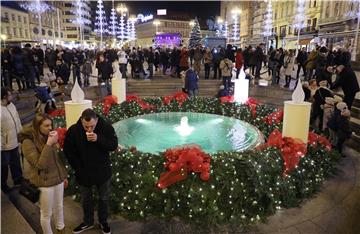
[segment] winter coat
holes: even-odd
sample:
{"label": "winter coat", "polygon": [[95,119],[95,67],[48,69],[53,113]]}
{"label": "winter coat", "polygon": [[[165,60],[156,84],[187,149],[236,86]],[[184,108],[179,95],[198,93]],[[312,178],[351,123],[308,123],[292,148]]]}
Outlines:
{"label": "winter coat", "polygon": [[181,50],[180,57],[180,67],[189,67],[189,62],[188,64],[189,57],[189,53],[186,49],[182,49],[184,50]]}
{"label": "winter coat", "polygon": [[333,97],[332,91],[324,87],[321,87],[317,89],[313,98],[314,98],[313,107],[312,105],[313,111],[313,116],[317,116],[321,114],[322,113],[322,109],[321,106],[325,104],[325,98],[328,97]]}
{"label": "winter coat", "polygon": [[356,75],[351,67],[347,66],[339,73],[338,78],[335,82],[331,88],[334,89],[340,87],[341,87],[345,95],[345,96],[350,95],[351,95],[360,91],[359,86]]}
{"label": "winter coat", "polygon": [[306,69],[315,69],[316,66],[315,61],[318,52],[315,50],[313,50],[309,55],[307,61],[305,62],[306,66]]}
{"label": "winter coat", "polygon": [[185,89],[188,90],[197,90],[198,88],[198,75],[193,71],[195,70],[190,69],[186,71],[185,85]]}
{"label": "winter coat", "polygon": [[56,52],[52,50],[50,52],[46,52],[45,57],[46,64],[50,67],[55,67],[56,65]]}
{"label": "winter coat", "polygon": [[294,65],[294,59],[293,55],[291,58],[289,55],[286,55],[284,59],[284,63],[285,75],[287,76],[291,76],[293,71]]}
{"label": "winter coat", "polygon": [[237,52],[236,54],[235,61],[235,67],[238,69],[242,67],[243,65],[243,61],[244,63],[243,58],[243,56],[241,52]]}
{"label": "winter coat", "polygon": [[60,78],[61,78],[61,79],[63,83],[59,83],[59,84],[63,84],[66,85],[68,83],[70,74],[70,70],[68,66],[64,63],[55,68],[55,74],[57,79]]}
{"label": "winter coat", "polygon": [[92,65],[90,61],[86,61],[84,65],[82,67],[82,73],[88,75],[92,74]]}
{"label": "winter coat", "polygon": [[155,56],[153,51],[149,52],[148,55],[147,60],[148,64],[154,64]]}
{"label": "winter coat", "polygon": [[12,103],[11,103],[6,106],[1,105],[1,151],[5,151],[14,149],[18,146],[18,142],[17,135],[22,129],[21,121],[20,120],[19,115],[14,104]]}
{"label": "winter coat", "polygon": [[202,60],[203,56],[200,49],[195,49],[194,54],[194,61],[196,61],[200,62]]}
{"label": "winter coat", "polygon": [[323,107],[323,123],[322,130],[325,130],[327,128],[327,124],[329,120],[333,114],[334,110],[334,105],[329,104],[325,103]]}
{"label": "winter coat", "polygon": [[232,77],[232,73],[233,65],[232,61],[226,58],[227,59],[222,60],[220,63],[219,69],[220,68],[222,72],[222,76],[225,77]]}
{"label": "winter coat", "polygon": [[303,51],[300,51],[297,56],[296,59],[297,64],[301,64],[302,65],[306,62],[307,58],[307,53]]}
{"label": "winter coat", "polygon": [[119,64],[127,64],[128,60],[128,55],[124,52],[126,51],[119,51],[118,54],[118,60]]}
{"label": "winter coat", "polygon": [[76,179],[80,185],[85,186],[100,185],[110,179],[111,175],[111,169],[109,156],[109,152],[117,149],[118,141],[114,128],[108,123],[100,117],[98,117],[98,121],[94,131],[97,135],[97,142],[91,142],[87,140],[86,133],[80,119],[73,125],[67,131],[64,143],[64,152],[67,159],[72,168],[75,170],[75,175]]}
{"label": "winter coat", "polygon": [[336,132],[336,137],[337,135],[338,139],[346,139],[351,137],[352,133],[350,123],[350,121],[348,117],[344,116],[341,115],[341,111],[337,109],[335,109],[333,114],[329,120],[327,126],[331,129]]}
{"label": "winter coat", "polygon": [[54,146],[50,146],[45,144],[41,152],[39,150],[36,146],[33,139],[33,131],[32,127],[28,127],[23,131],[19,133],[19,139],[22,144],[22,151],[24,156],[30,165],[30,174],[29,181],[37,187],[48,187],[60,184],[67,178],[67,172],[58,149]]}
{"label": "winter coat", "polygon": [[110,79],[112,74],[113,74],[113,68],[111,63],[107,61],[102,61],[104,62],[99,62],[96,67],[97,67],[98,71],[98,75],[100,76],[102,80]]}
{"label": "winter coat", "polygon": [[18,75],[23,75],[25,70],[24,63],[24,57],[23,53],[17,53],[19,54],[14,54],[12,57],[12,66],[15,74]]}
{"label": "winter coat", "polygon": [[204,55],[204,64],[211,64],[212,60],[212,54],[210,50],[207,50]]}

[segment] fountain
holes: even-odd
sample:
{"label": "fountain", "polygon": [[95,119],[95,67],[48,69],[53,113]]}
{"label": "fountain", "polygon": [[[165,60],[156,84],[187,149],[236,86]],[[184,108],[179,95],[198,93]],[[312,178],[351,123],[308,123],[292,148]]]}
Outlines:
{"label": "fountain", "polygon": [[215,153],[219,151],[242,151],[253,148],[262,143],[263,139],[262,133],[258,129],[252,125],[243,121],[233,118],[211,114],[186,112],[167,112],[163,113],[157,113],[138,116],[119,121],[113,125],[118,137],[118,143],[126,147],[136,146],[138,150],[151,153],[158,153],[170,148],[183,145],[196,144],[200,146],[206,153]]}
{"label": "fountain", "polygon": [[193,132],[194,128],[195,127],[191,127],[188,123],[188,117],[186,116],[183,117],[181,117],[180,124],[180,125],[174,128],[176,132],[180,135],[184,137],[188,136]]}

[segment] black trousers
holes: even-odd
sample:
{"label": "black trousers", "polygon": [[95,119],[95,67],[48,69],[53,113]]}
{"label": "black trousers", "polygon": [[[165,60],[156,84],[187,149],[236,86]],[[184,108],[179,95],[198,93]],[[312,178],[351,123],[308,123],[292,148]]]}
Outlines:
{"label": "black trousers", "polygon": [[22,171],[20,161],[20,157],[18,149],[18,147],[12,150],[2,151],[1,152],[1,188],[5,190],[8,186],[7,187],[7,182],[9,167],[10,167],[12,179],[14,183],[14,184],[18,184],[21,182],[22,178]]}

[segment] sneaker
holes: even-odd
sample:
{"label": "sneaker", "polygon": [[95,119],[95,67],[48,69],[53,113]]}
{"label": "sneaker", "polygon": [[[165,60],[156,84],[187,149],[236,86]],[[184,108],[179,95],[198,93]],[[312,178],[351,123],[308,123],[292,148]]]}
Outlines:
{"label": "sneaker", "polygon": [[76,227],[73,231],[74,234],[77,234],[90,229],[94,228],[94,227],[93,223],[92,225],[88,225],[84,223],[81,223],[80,225]]}
{"label": "sneaker", "polygon": [[104,223],[100,224],[100,227],[103,233],[104,234],[111,234],[111,230],[109,226],[108,227],[108,223]]}

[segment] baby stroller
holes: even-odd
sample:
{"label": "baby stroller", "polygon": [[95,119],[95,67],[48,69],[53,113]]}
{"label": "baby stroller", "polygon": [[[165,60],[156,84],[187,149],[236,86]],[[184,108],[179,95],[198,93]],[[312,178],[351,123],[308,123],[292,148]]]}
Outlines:
{"label": "baby stroller", "polygon": [[52,95],[50,87],[49,87],[45,84],[43,84],[35,88],[35,97],[38,99],[35,104],[35,108],[37,113],[45,113],[49,114],[49,113],[57,108],[56,105],[55,100]]}

